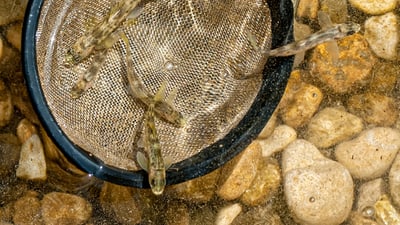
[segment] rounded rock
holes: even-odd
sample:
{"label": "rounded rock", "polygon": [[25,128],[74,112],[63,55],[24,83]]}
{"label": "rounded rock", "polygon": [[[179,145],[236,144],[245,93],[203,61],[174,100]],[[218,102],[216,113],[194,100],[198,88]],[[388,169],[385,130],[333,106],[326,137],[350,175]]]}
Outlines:
{"label": "rounded rock", "polygon": [[336,147],[335,152],[336,159],[349,170],[353,177],[360,179],[373,179],[384,174],[390,166],[400,148],[400,132],[395,129],[384,127],[376,127],[362,132],[359,136],[352,140],[340,144]]}
{"label": "rounded rock", "polygon": [[354,115],[339,109],[333,108],[325,108],[319,112],[313,117],[308,125],[305,136],[307,140],[314,144],[319,148],[327,148],[332,146],[342,141],[347,140],[351,138],[362,131],[364,127],[362,119]]}
{"label": "rounded rock", "polygon": [[46,163],[43,146],[39,136],[37,134],[33,134],[31,137],[22,144],[20,155],[18,166],[16,173],[17,177],[30,180],[44,180],[47,178],[46,167]]}
{"label": "rounded rock", "polygon": [[240,213],[242,210],[242,208],[240,204],[239,203],[235,203],[224,207],[220,209],[218,213],[216,218],[215,225],[230,225],[233,221]]}
{"label": "rounded rock", "polygon": [[262,140],[258,140],[259,143],[262,149],[262,153],[263,157],[268,157],[275,153],[280,151],[282,150],[289,144],[297,138],[297,134],[295,130],[289,126],[285,125],[281,125],[277,127],[276,127],[270,137],[266,139]]}
{"label": "rounded rock", "polygon": [[41,215],[41,204],[39,199],[38,198],[38,193],[33,191],[29,191],[21,198],[17,200],[14,204],[14,211],[13,220],[14,224],[22,225],[39,224],[43,224],[42,218]]}
{"label": "rounded rock", "polygon": [[389,173],[389,181],[390,193],[394,203],[398,206],[400,206],[400,154],[398,153],[393,163]]}
{"label": "rounded rock", "polygon": [[349,0],[350,4],[354,7],[365,13],[369,14],[374,15],[382,14],[394,10],[397,5],[398,0]]}
{"label": "rounded rock", "polygon": [[[303,155],[305,149],[301,148],[297,151],[296,141],[287,147],[288,152],[284,153],[286,155],[283,159],[283,163],[288,164],[293,161],[297,161],[296,165],[289,170],[286,165],[284,177],[284,192],[288,206],[294,217],[297,222],[303,225],[320,225],[318,224],[330,225],[339,224],[346,220],[351,210],[353,199],[353,182],[350,174],[345,167],[334,161],[328,159],[319,154],[313,148],[310,150],[316,154]],[[298,142],[304,142],[304,140]]]}
{"label": "rounded rock", "polygon": [[381,58],[391,60],[396,59],[397,55],[397,47],[399,40],[399,36],[398,21],[397,16],[392,12],[379,16],[375,16],[370,18],[365,21],[365,33],[364,35],[374,53]]}
{"label": "rounded rock", "polygon": [[84,199],[78,196],[70,194],[57,192],[52,192],[45,195],[41,201],[42,205],[42,216],[44,221],[46,225],[78,225],[85,224],[86,220],[87,222],[91,216],[92,212],[92,206]]}

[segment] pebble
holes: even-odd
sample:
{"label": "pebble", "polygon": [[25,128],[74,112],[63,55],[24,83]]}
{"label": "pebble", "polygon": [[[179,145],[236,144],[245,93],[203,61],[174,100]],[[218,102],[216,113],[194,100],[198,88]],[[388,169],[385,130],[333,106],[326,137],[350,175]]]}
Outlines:
{"label": "pebble", "polygon": [[261,153],[261,147],[258,142],[252,142],[248,147],[237,156],[226,164],[222,169],[221,174],[219,181],[219,187],[217,191],[217,195],[223,199],[228,201],[239,198],[245,191],[245,190],[249,188],[257,173],[259,163],[262,156]]}
{"label": "pebble", "polygon": [[17,23],[12,25],[7,29],[6,34],[7,41],[12,44],[12,46],[16,48],[20,51],[21,51],[22,29],[22,23]]}
{"label": "pebble", "polygon": [[367,84],[371,75],[371,71],[376,61],[366,39],[360,34],[353,34],[337,41],[339,52],[339,57],[337,61],[333,61],[330,53],[327,48],[328,44],[321,44],[314,48],[309,63],[309,67],[311,75],[313,78],[322,82],[323,86],[327,88],[335,93],[340,94],[351,92]]}
{"label": "pebble", "polygon": [[143,208],[138,203],[133,194],[133,188],[117,185],[111,183],[105,182],[101,190],[100,197],[100,203],[102,208],[105,213],[114,218],[119,222],[123,224],[130,225],[134,225],[140,223],[142,216],[142,212]]}
{"label": "pebble", "polygon": [[305,138],[319,148],[327,148],[339,143],[345,140],[348,140],[362,131],[364,127],[362,119],[354,115],[343,110],[338,109],[329,107],[323,109],[314,116],[309,123],[305,134]]}
{"label": "pebble", "polygon": [[400,175],[399,177],[400,171],[400,153],[398,153],[391,167],[388,178],[389,178],[389,182],[390,192],[393,202],[398,206],[400,206]]}
{"label": "pebble", "polygon": [[295,96],[288,104],[288,105],[280,110],[280,116],[284,123],[294,128],[300,127],[306,124],[311,118],[318,109],[323,98],[323,95],[320,89],[315,86],[306,83],[302,83],[300,89],[296,91],[293,95]]}
{"label": "pebble", "polygon": [[384,127],[377,127],[362,132],[359,136],[349,141],[343,142],[336,147],[335,152],[336,159],[349,170],[353,177],[359,179],[373,179],[384,174],[390,166],[400,148],[400,132],[395,129]]}
{"label": "pebble", "polygon": [[365,13],[373,15],[377,15],[385,13],[394,10],[397,5],[398,1],[396,0],[349,0],[350,4],[354,7]]}
{"label": "pebble", "polygon": [[371,215],[369,216],[373,216],[374,215],[368,212],[381,197],[385,192],[385,183],[383,179],[382,178],[378,178],[364,183],[358,188],[358,195],[356,207],[357,211],[362,214],[366,216]]}
{"label": "pebble", "polygon": [[47,178],[46,167],[46,163],[43,146],[39,136],[37,134],[33,134],[31,137],[22,144],[20,155],[18,166],[16,173],[17,177],[30,180],[44,180]]}
{"label": "pebble", "polygon": [[282,158],[282,164],[284,184],[284,192],[289,209],[292,213],[293,218],[299,223],[303,225],[317,225],[321,224],[328,225],[340,224],[347,219],[352,207],[353,201],[353,182],[350,174],[344,166],[323,156],[312,144],[304,140],[297,140],[293,142],[284,150]]}
{"label": "pebble", "polygon": [[92,207],[89,202],[82,198],[78,196],[70,194],[58,192],[52,192],[45,195],[41,201],[42,207],[42,217],[46,225],[78,225],[85,224],[86,220],[87,222],[91,216],[92,212]]}
{"label": "pebble", "polygon": [[374,207],[375,209],[375,218],[378,223],[378,224],[389,225],[399,225],[400,223],[400,215],[399,213],[396,209],[391,203],[387,195],[382,195],[384,196],[381,196],[380,200],[376,202]]}
{"label": "pebble", "polygon": [[237,216],[241,213],[242,209],[241,205],[238,203],[233,203],[235,204],[228,205],[220,209],[219,210],[215,221],[215,225],[230,225]]}
{"label": "pebble", "polygon": [[13,106],[11,93],[10,91],[2,80],[0,80],[0,127],[6,126],[10,121],[12,118],[14,110]]}
{"label": "pebble", "polygon": [[298,0],[298,7],[296,11],[297,18],[298,17],[311,19],[315,19],[317,16],[317,14],[319,6],[319,1],[317,0]]}
{"label": "pebble", "polygon": [[281,177],[281,172],[278,163],[273,160],[264,157],[260,163],[256,176],[251,185],[244,193],[241,197],[241,202],[246,205],[253,206],[259,205],[265,203],[269,199],[271,199],[278,190],[280,186],[282,178]]}
{"label": "pebble", "polygon": [[[378,56],[384,59],[391,60],[396,59],[397,55],[397,47],[399,40],[398,20],[396,15],[390,11],[389,13],[379,16],[373,16],[366,20],[364,25],[365,29],[364,35],[368,42],[373,52]],[[392,0],[395,2],[397,0]]]}
{"label": "pebble", "polygon": [[347,103],[349,111],[360,117],[369,124],[373,124],[377,126],[390,126],[394,124],[398,118],[398,114],[394,99],[381,94],[369,93],[358,95],[354,95],[350,97]]}
{"label": "pebble", "polygon": [[289,144],[297,138],[297,134],[295,130],[289,126],[285,125],[280,125],[273,130],[273,132],[269,138],[262,140],[258,140],[259,145],[260,144],[262,151],[262,156],[264,157],[268,157],[275,153],[280,151],[282,150]]}
{"label": "pebble", "polygon": [[20,143],[18,139],[15,135],[5,133],[7,134],[0,134],[0,177],[8,177],[15,171],[15,167],[18,163],[19,158],[20,154]]}
{"label": "pebble", "polygon": [[41,204],[39,199],[38,198],[38,193],[34,191],[28,191],[23,197],[17,200],[14,204],[14,211],[13,220],[14,224],[21,225],[29,225],[33,224],[38,225],[43,224],[43,222],[41,214]]}
{"label": "pebble", "polygon": [[218,169],[204,176],[191,180],[178,184],[171,186],[166,190],[166,194],[174,198],[182,199],[183,200],[187,200],[194,203],[205,203],[210,201],[214,195],[216,189],[217,183],[221,170]]}

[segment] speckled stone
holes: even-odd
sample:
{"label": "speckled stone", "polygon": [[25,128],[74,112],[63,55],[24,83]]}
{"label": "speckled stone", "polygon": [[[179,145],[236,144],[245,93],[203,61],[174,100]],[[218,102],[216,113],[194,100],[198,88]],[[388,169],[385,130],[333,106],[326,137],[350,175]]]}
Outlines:
{"label": "speckled stone", "polygon": [[313,78],[318,80],[326,87],[335,93],[341,94],[353,91],[357,88],[365,86],[368,82],[371,75],[371,71],[377,59],[373,55],[365,38],[360,34],[354,34],[337,41],[339,49],[339,56],[338,61],[334,62],[330,53],[327,48],[327,44],[319,44],[313,51],[309,63],[310,72]]}
{"label": "speckled stone", "polygon": [[248,147],[232,160],[225,165],[222,169],[220,178],[219,183],[220,184],[216,194],[224,200],[232,200],[238,198],[243,194],[245,190],[249,188],[257,173],[258,167],[261,157],[261,148],[258,142],[252,142]]}
{"label": "speckled stone", "polygon": [[325,108],[319,112],[313,117],[308,125],[305,135],[305,139],[311,142],[319,148],[327,148],[339,143],[342,141],[347,140],[351,138],[362,131],[364,127],[362,119],[354,115],[339,109],[333,108]]}
{"label": "speckled stone", "polygon": [[351,175],[344,166],[323,156],[312,144],[304,140],[296,140],[289,145],[284,151],[282,157],[282,166],[284,181],[284,191],[287,203],[294,219],[299,223],[303,225],[336,225],[341,223],[346,220],[351,210],[353,202],[353,183]]}
{"label": "speckled stone", "polygon": [[398,1],[396,0],[349,0],[352,6],[367,14],[376,15],[382,14],[394,10],[396,6]]}
{"label": "speckled stone", "polygon": [[374,179],[384,174],[389,168],[400,148],[400,133],[398,130],[386,127],[377,127],[362,132],[360,135],[352,140],[340,143],[335,150],[336,159],[344,166],[348,169],[354,178],[365,179]]}
{"label": "speckled stone", "polygon": [[31,224],[37,225],[44,224],[41,215],[41,204],[39,199],[38,198],[38,193],[34,191],[28,191],[23,197],[17,200],[14,204],[14,211],[13,220],[14,224],[23,225],[33,225]]}
{"label": "speckled stone", "polygon": [[46,225],[80,225],[85,223],[91,216],[92,212],[92,208],[90,204],[84,199],[78,196],[70,194],[58,192],[52,192],[45,195],[44,196],[41,202],[42,206],[42,217]]}
{"label": "speckled stone", "polygon": [[364,183],[358,188],[358,195],[356,204],[356,208],[357,212],[364,214],[367,214],[367,210],[374,206],[374,205],[380,198],[384,193],[385,195],[385,185],[386,185],[383,179],[382,178],[378,178]]}
{"label": "speckled stone", "polygon": [[374,93],[375,93],[386,95],[390,95],[395,90],[398,73],[399,70],[400,72],[400,65],[396,62],[386,61],[382,61],[384,62],[378,62],[374,67],[372,73],[375,75],[373,76],[369,86],[369,92]]}
{"label": "speckled stone", "polygon": [[394,124],[398,118],[398,114],[394,99],[390,97],[384,95],[372,93],[365,93],[367,94],[355,95],[350,97],[347,103],[349,111],[354,114],[362,118],[365,122],[379,126],[390,126]]}
{"label": "speckled stone", "polygon": [[[397,58],[397,48],[399,40],[399,36],[398,21],[397,16],[391,12],[380,16],[373,16],[366,20],[364,25],[365,29],[364,35],[370,46],[373,52],[378,56],[384,59],[392,60]],[[397,0],[392,0],[395,2]]]}

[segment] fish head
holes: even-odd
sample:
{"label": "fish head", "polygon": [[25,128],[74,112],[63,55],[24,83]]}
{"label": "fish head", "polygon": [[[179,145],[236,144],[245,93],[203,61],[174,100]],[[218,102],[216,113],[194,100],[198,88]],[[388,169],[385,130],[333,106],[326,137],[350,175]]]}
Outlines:
{"label": "fish head", "polygon": [[360,31],[361,27],[358,23],[355,23],[351,21],[348,21],[348,22],[341,24],[339,28],[341,33],[345,34],[345,36],[350,35],[351,35]]}
{"label": "fish head", "polygon": [[162,169],[158,170],[150,171],[149,176],[149,182],[152,192],[156,195],[161,195],[163,192],[166,184],[166,180],[165,169]]}

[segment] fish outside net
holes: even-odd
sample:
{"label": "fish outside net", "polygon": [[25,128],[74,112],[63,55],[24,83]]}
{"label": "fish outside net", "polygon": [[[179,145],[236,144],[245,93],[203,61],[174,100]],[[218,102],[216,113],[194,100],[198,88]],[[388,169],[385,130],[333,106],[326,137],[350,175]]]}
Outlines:
{"label": "fish outside net", "polygon": [[[174,163],[187,159],[223,137],[238,124],[249,109],[259,91],[262,81],[261,74],[267,59],[253,49],[246,34],[253,33],[261,48],[268,48],[271,43],[271,24],[269,7],[265,0],[161,0],[143,3],[136,22],[119,28],[127,35],[134,62],[134,71],[149,92],[155,94],[162,83],[166,81],[166,97],[176,89],[177,93],[173,105],[177,111],[181,112],[186,120],[186,125],[180,128],[156,118],[156,126],[162,149],[163,156],[172,158]],[[79,77],[79,71],[84,71],[92,63],[93,55],[74,67],[65,67],[65,54],[77,39],[106,15],[115,2],[106,0],[99,1],[83,0],[45,0],[42,6],[36,36],[36,56],[40,85],[49,109],[59,127],[73,143],[110,166],[126,170],[140,170],[135,158],[136,152],[141,148],[138,144],[143,131],[143,115],[147,107],[129,93],[126,63],[126,50],[123,40],[118,40],[107,53],[107,57],[93,85],[78,99],[71,99],[70,91]],[[247,79],[237,78],[252,77]]]}

